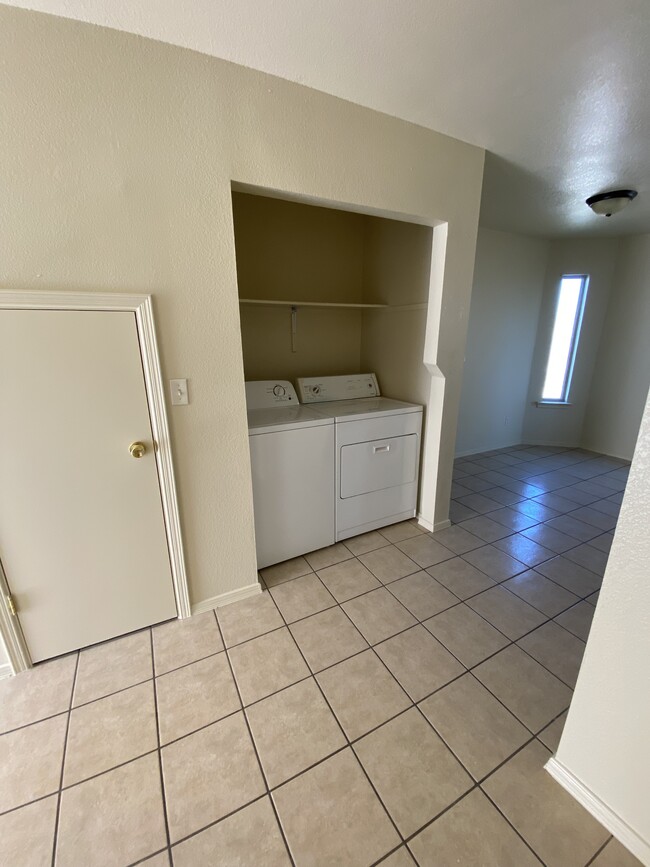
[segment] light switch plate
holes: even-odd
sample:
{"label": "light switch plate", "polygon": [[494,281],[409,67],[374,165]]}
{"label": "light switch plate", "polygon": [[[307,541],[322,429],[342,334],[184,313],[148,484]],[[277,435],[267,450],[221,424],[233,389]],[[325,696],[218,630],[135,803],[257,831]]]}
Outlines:
{"label": "light switch plate", "polygon": [[172,405],[187,405],[189,402],[188,388],[186,379],[175,379],[170,380],[171,398]]}

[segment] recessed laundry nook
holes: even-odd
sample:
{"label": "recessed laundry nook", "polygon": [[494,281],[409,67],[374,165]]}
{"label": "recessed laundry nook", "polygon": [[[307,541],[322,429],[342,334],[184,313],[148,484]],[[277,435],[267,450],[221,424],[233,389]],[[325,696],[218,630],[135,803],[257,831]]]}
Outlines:
{"label": "recessed laundry nook", "polygon": [[[427,529],[433,529],[433,512],[422,505],[434,502],[436,478],[420,472],[424,461],[436,466],[443,393],[431,384],[441,375],[424,361],[436,339],[439,319],[432,277],[433,226],[283,198],[265,191],[233,190],[232,196],[244,372],[248,407],[258,568],[263,568],[356,535],[418,516]],[[430,496],[423,496],[425,483]]]}

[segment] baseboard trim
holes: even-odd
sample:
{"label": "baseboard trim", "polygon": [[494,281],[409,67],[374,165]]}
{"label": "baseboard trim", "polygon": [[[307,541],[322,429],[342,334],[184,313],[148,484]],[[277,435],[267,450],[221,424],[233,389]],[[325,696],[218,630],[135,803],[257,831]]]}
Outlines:
{"label": "baseboard trim", "polygon": [[441,521],[437,522],[433,525],[433,532],[437,532],[441,530],[445,529],[451,526],[451,522],[449,518]]}
{"label": "baseboard trim", "polygon": [[429,532],[436,532],[451,526],[451,521],[448,519],[434,523],[432,523],[424,518],[420,514],[416,518],[418,525]]}
{"label": "baseboard trim", "polygon": [[568,792],[624,846],[644,864],[650,865],[650,842],[646,841],[558,760],[553,756],[545,765],[546,769],[556,781]]}
{"label": "baseboard trim", "polygon": [[254,583],[204,600],[191,606],[191,611],[192,615],[196,615],[245,599],[258,594],[262,592],[262,588],[259,582]]}
{"label": "baseboard trim", "polygon": [[0,664],[0,680],[14,675],[14,672],[10,663],[6,662],[8,663]]}
{"label": "baseboard trim", "polygon": [[455,452],[455,459],[461,458],[484,453],[490,451],[495,451],[510,448],[514,448],[522,444],[520,439],[514,442],[480,448],[474,448],[460,452]]}

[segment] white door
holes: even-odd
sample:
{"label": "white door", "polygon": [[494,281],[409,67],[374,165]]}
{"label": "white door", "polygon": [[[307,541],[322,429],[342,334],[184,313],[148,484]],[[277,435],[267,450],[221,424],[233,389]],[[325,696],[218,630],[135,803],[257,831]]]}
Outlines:
{"label": "white door", "polygon": [[[0,417],[0,556],[33,662],[41,660],[177,616],[135,316],[132,312],[0,310],[0,374],[2,385]],[[139,441],[147,448],[139,460],[130,454],[129,444]]]}

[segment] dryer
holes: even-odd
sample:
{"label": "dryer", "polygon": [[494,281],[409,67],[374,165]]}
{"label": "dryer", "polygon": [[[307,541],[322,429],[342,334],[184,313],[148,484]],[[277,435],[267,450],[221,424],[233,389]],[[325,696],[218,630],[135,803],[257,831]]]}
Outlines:
{"label": "dryer", "polygon": [[272,380],[246,382],[249,442],[250,447],[257,559],[259,569],[332,544],[335,533],[335,517],[334,494],[335,487],[334,420],[308,406],[300,406],[294,386],[289,381]]}
{"label": "dryer", "polygon": [[416,516],[423,406],[382,397],[374,373],[339,376],[300,378],[297,383],[301,403],[335,422],[335,483],[336,541]]}

